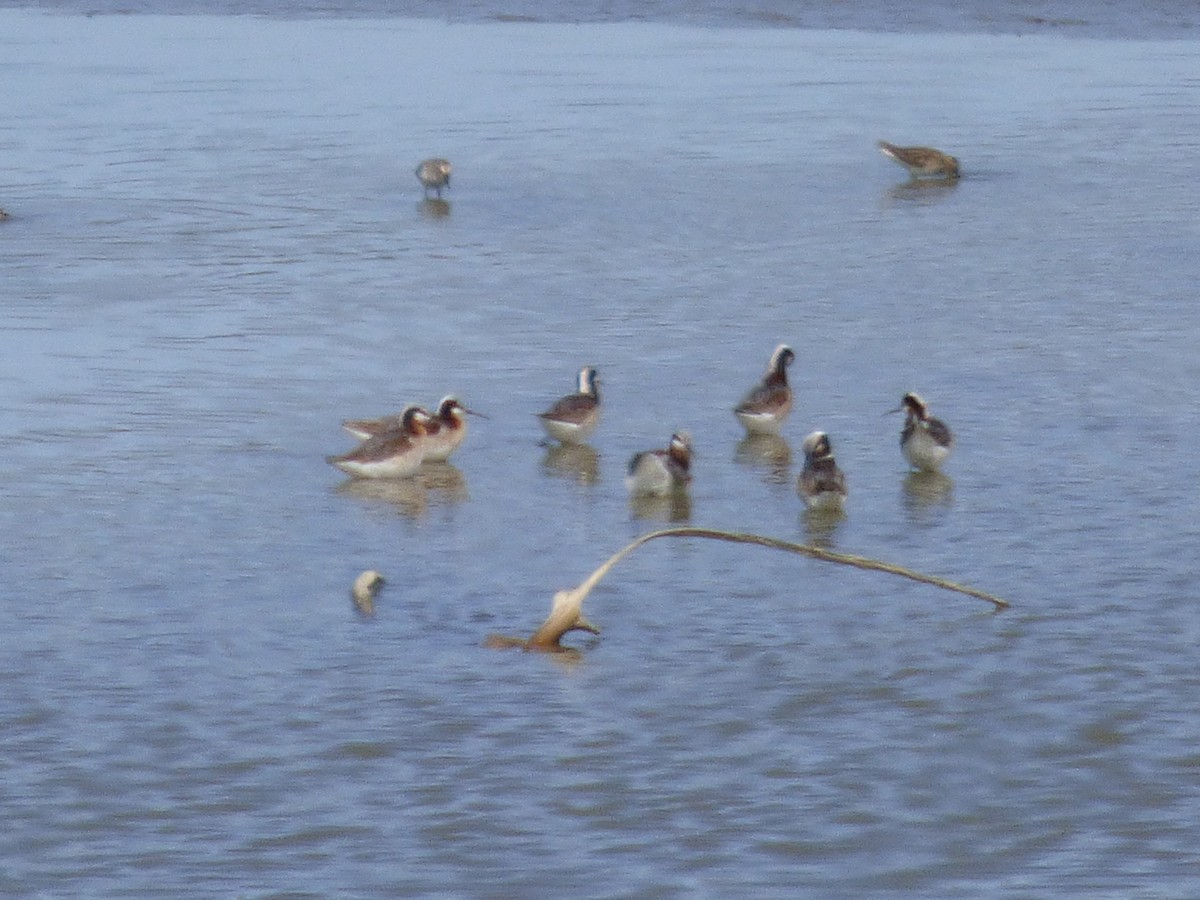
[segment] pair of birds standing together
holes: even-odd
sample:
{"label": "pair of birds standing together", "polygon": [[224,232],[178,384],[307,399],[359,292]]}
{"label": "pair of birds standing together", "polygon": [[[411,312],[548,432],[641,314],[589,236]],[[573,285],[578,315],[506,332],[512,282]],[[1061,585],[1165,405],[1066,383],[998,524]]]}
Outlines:
{"label": "pair of birds standing together", "polygon": [[[911,468],[919,472],[937,472],[954,447],[954,435],[943,421],[929,414],[927,403],[915,392],[907,392],[902,399],[901,405],[888,413],[904,411],[906,415],[900,438],[901,451]],[[841,510],[848,492],[844,475],[837,465],[828,436],[824,432],[816,431],[807,436],[802,445],[806,461],[797,483],[797,488],[807,507],[814,510]]]}
{"label": "pair of birds standing together", "polygon": [[[795,359],[795,352],[783,343],[774,350],[763,378],[734,409],[734,413],[749,435],[777,435],[794,404],[787,378],[787,368]],[[640,452],[630,460],[626,484],[632,493],[662,496],[690,482],[691,440],[687,432],[676,432],[667,448]],[[906,411],[906,418],[900,441],[903,454],[913,469],[935,472],[953,449],[954,437],[944,422],[930,415],[925,401],[916,393],[905,394],[899,407],[891,412]],[[586,442],[598,424],[600,409],[599,380],[595,367],[585,366],[579,373],[576,392],[563,397],[539,416],[548,435],[566,445]],[[847,495],[845,477],[837,465],[827,433],[814,430],[802,443],[805,462],[796,487],[809,509],[838,509]]]}
{"label": "pair of birds standing together", "polygon": [[[690,470],[692,447],[690,434],[683,430],[673,434],[667,448],[643,451],[634,455],[629,462],[626,485],[632,495],[665,497],[677,489],[686,486],[691,479]],[[576,391],[561,398],[538,417],[548,436],[566,445],[585,443],[597,426],[601,408],[598,372],[593,366],[585,366],[579,372]]]}
{"label": "pair of birds standing together", "polygon": [[455,396],[447,396],[440,401],[436,414],[432,415],[420,406],[410,405],[402,413],[374,419],[347,420],[342,423],[343,428],[362,442],[347,454],[327,457],[327,462],[354,478],[406,478],[415,475],[424,462],[445,462],[464,440],[467,430],[466,414],[483,415],[463,406]]}
{"label": "pair of birds standing together", "polygon": [[[780,344],[773,353],[762,381],[752,389],[734,409],[734,413],[749,435],[777,436],[793,405],[792,391],[787,379],[787,368],[795,361],[795,353],[788,345]],[[808,508],[836,510],[841,509],[848,492],[844,475],[837,465],[828,436],[824,431],[813,431],[802,442],[805,462],[797,481],[797,489]]]}

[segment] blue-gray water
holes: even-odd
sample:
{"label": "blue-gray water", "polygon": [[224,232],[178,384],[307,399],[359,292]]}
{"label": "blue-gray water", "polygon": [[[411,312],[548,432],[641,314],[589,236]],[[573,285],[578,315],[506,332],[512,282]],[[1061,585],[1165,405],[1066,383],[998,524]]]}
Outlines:
{"label": "blue-gray water", "polygon": [[[5,624],[0,631],[0,891],[43,896],[989,896],[1188,897],[1200,894],[1200,681],[1197,287],[1200,50],[1183,20],[1170,40],[1088,39],[1048,27],[1026,34],[893,32],[630,23],[571,24],[395,19],[50,14],[0,11],[0,258],[0,536]],[[663,540],[634,553],[589,598],[586,613],[603,628],[576,663],[482,647],[488,633],[532,633],[556,589],[577,583],[613,550],[670,518],[823,544],[966,582],[1011,599],[1010,611],[913,583],[750,547]],[[348,489],[322,456],[349,448],[339,419],[388,412],[454,391],[486,415],[436,483]],[[729,411],[782,340],[798,350],[784,458],[756,456]],[[626,458],[688,427],[698,449],[690,509],[631,508],[621,481]],[[542,447],[534,414],[569,388],[583,363],[600,368],[606,407],[593,458],[564,460]],[[945,483],[906,478],[889,408],[917,389],[960,436]],[[846,519],[828,528],[804,518],[793,487],[802,435],[819,426],[829,432],[852,487]],[[879,137],[957,152],[967,174],[957,186],[914,188],[873,146]],[[422,204],[412,166],[435,153],[456,164],[447,207]],[[389,578],[370,620],[354,613],[348,585],[366,567]]]}

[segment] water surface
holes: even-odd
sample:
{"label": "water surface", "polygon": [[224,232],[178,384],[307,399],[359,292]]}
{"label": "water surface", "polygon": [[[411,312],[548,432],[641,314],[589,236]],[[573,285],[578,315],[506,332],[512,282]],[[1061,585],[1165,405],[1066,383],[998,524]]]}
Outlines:
{"label": "water surface", "polygon": [[[1197,868],[1196,404],[1197,43],[1036,35],[883,33],[642,23],[560,24],[368,19],[53,15],[0,12],[2,204],[12,216],[0,226],[0,557],[8,574],[0,669],[4,890],[29,894],[364,895],[985,895],[1192,896]],[[625,541],[671,519],[825,544],[968,582],[1011,599],[1009,612],[922,586],[746,547],[661,541],[634,554],[587,601],[603,632],[575,663],[482,648],[488,632],[531,633],[557,588],[576,583]],[[348,487],[322,457],[350,446],[339,419],[388,412],[454,391],[484,413],[450,468],[422,485]],[[730,411],[781,340],[796,348],[797,405],[780,448],[747,446]],[[626,459],[690,428],[699,453],[689,505],[631,508],[621,482]],[[570,388],[581,364],[600,368],[606,407],[591,453],[565,458],[542,447],[534,413]],[[957,430],[960,445],[941,482],[906,477],[889,410],[914,388]],[[793,487],[804,433],[828,430],[852,487],[847,518],[831,525],[804,518]],[[935,144],[960,155],[967,175],[957,186],[914,186],[873,148],[877,138]],[[411,167],[437,153],[457,166],[445,206],[423,203]],[[348,585],[366,567],[389,578],[370,620],[354,613]]]}

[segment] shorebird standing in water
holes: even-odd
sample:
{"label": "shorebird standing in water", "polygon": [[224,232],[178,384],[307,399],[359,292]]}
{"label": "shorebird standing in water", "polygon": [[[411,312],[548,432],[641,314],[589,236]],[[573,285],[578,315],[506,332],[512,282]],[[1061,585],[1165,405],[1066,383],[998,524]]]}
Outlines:
{"label": "shorebird standing in water", "polygon": [[435,426],[435,422],[425,409],[418,405],[413,404],[406,407],[401,413],[389,415],[371,419],[343,420],[341,424],[344,430],[359,440],[364,441],[387,433],[396,431],[404,428],[404,421],[410,410],[416,409],[425,414],[429,419],[425,430],[426,436]]}
{"label": "shorebird standing in water", "polygon": [[[442,398],[437,408],[437,412],[426,425],[426,433],[423,439],[424,461],[445,461],[465,439],[467,428],[466,414],[483,416],[461,404],[453,395]],[[362,441],[403,427],[403,413],[374,419],[348,420],[342,422],[343,428]]]}
{"label": "shorebird standing in water", "polygon": [[665,497],[678,488],[685,487],[690,480],[690,465],[692,452],[690,435],[686,432],[678,432],[673,435],[667,448],[639,452],[632,457],[629,464],[626,485],[632,495]]}
{"label": "shorebird standing in water", "polygon": [[440,401],[433,422],[436,428],[431,427],[425,441],[425,459],[431,461],[446,461],[465,439],[467,431],[466,414],[481,416],[483,415],[463,406],[455,396],[451,395],[445,397]]}
{"label": "shorebird standing in water", "polygon": [[954,447],[955,439],[949,427],[941,420],[929,414],[927,404],[917,393],[909,392],[904,395],[900,406],[890,412],[905,411],[906,419],[901,433],[900,442],[903,455],[912,468],[925,472],[937,472]]}
{"label": "shorebird standing in water", "polygon": [[806,437],[802,445],[805,458],[803,469],[797,480],[797,490],[808,508],[812,510],[841,511],[848,492],[844,475],[837,465],[828,436],[824,432],[816,431]]}
{"label": "shorebird standing in water", "polygon": [[364,441],[388,432],[395,431],[403,428],[403,418],[409,409],[418,407],[408,407],[402,413],[380,417],[373,419],[345,420],[341,423],[344,430],[360,441]]}
{"label": "shorebird standing in water", "polygon": [[907,168],[914,178],[923,177],[957,178],[961,175],[957,158],[933,148],[925,147],[901,147],[882,140],[877,143],[882,153]]}
{"label": "shorebird standing in water", "polygon": [[579,372],[576,393],[562,397],[543,413],[538,414],[542,424],[548,435],[563,444],[580,444],[585,442],[598,424],[600,410],[599,381],[596,369],[586,365]]}
{"label": "shorebird standing in water", "polygon": [[788,384],[786,369],[795,359],[794,351],[785,344],[780,344],[773,353],[762,381],[747,394],[734,410],[735,415],[750,434],[778,434],[782,423],[790,413],[792,406],[792,392]]}
{"label": "shorebird standing in water", "polygon": [[443,187],[450,187],[451,165],[445,158],[431,158],[423,161],[416,167],[415,172],[416,176],[422,185],[427,198],[431,189],[436,192],[436,196],[440,199]]}
{"label": "shorebird standing in water", "polygon": [[405,478],[415,475],[424,459],[423,439],[432,420],[428,413],[413,405],[403,412],[400,427],[369,438],[348,454],[326,457],[328,462],[354,478]]}

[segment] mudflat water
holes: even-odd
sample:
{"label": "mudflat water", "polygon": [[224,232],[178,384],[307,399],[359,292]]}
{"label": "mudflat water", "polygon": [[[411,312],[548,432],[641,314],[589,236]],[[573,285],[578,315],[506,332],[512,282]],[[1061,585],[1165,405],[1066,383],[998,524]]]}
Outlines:
{"label": "mudflat water", "polygon": [[[494,22],[336,16],[99,15],[0,10],[0,234],[0,537],[5,625],[0,631],[0,891],[31,896],[987,896],[1190,897],[1200,892],[1200,680],[1197,287],[1200,48],[1184,26],[1173,38],[1084,37],[1048,26],[1025,34],[701,26],[671,22]],[[751,547],[685,540],[651,542],[615,569],[586,603],[603,636],[572,638],[579,660],[483,648],[488,633],[532,633],[556,589],[574,584],[627,541],[668,521],[748,531],[886,560],[992,591],[1012,601],[1008,611],[920,584]],[[451,464],[409,484],[349,485],[323,459],[352,445],[338,423],[454,393],[483,414]],[[730,411],[782,340],[795,347],[796,408],[778,445],[747,444]],[[688,502],[631,506],[621,480],[631,452],[664,444],[674,428],[691,430],[698,453]],[[584,363],[600,369],[605,412],[589,452],[565,455],[544,447],[534,414],[567,390]],[[903,391],[919,390],[960,440],[943,480],[909,477],[896,446]],[[844,520],[805,517],[794,489],[804,434],[828,430],[852,490]],[[877,139],[938,145],[963,159],[961,183],[914,185],[874,148]],[[456,165],[445,203],[423,202],[411,168],[432,154]],[[388,578],[370,618],[355,612],[348,586],[367,567]]]}

